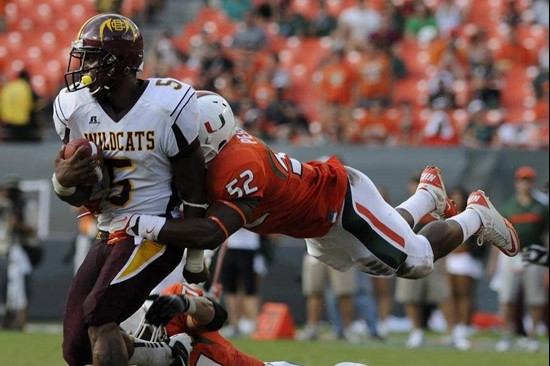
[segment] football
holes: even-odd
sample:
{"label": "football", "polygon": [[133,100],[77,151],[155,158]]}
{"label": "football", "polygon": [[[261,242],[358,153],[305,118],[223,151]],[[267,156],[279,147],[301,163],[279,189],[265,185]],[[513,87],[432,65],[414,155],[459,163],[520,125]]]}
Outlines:
{"label": "football", "polygon": [[68,159],[72,157],[81,146],[83,146],[85,150],[85,156],[88,157],[92,156],[96,156],[99,162],[98,166],[95,167],[96,179],[92,181],[87,183],[91,184],[95,184],[101,182],[104,176],[103,171],[103,157],[102,152],[100,147],[93,142],[88,140],[84,138],[79,138],[71,141],[65,145],[65,149],[63,153],[63,158]]}

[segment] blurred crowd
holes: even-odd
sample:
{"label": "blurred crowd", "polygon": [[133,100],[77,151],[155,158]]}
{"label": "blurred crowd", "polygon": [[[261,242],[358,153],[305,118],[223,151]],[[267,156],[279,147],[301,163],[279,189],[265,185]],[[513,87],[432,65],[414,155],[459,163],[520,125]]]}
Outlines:
{"label": "blurred crowd", "polygon": [[197,88],[217,91],[232,103],[245,127],[266,139],[309,145],[337,142],[388,145],[410,145],[543,148],[548,146],[548,1],[488,1],[360,0],[354,1],[226,0],[211,2],[192,23],[185,26],[180,34],[165,33],[157,41],[146,63],[149,74],[165,76],[173,75],[193,83]]}
{"label": "blurred crowd", "polygon": [[[194,20],[175,31],[165,30],[148,42],[144,76],[174,77],[189,82],[197,88],[216,91],[229,100],[245,128],[264,139],[303,145],[322,145],[336,142],[393,146],[428,146],[507,147],[535,149],[548,148],[548,21],[548,0],[459,0],[207,0]],[[1,3],[4,33],[0,33],[0,66],[5,72],[0,85],[7,86],[26,67],[30,75],[29,83],[37,96],[50,101],[59,89],[68,51],[68,31],[73,21],[99,11],[119,11],[136,19],[143,28],[158,21],[156,14],[162,13],[166,1],[126,0],[80,0],[70,7],[69,25],[45,16],[66,0],[47,0],[48,7],[36,7],[36,16],[21,18],[22,10],[34,0],[12,0]],[[7,130],[15,123],[0,109],[0,119]],[[53,48],[56,55],[44,66],[41,57],[49,57]],[[49,109],[39,105],[46,121]],[[30,31],[35,31],[42,36],[26,38]],[[9,104],[8,96],[1,96],[4,105]],[[7,131],[2,139],[12,139]],[[162,29],[162,24],[156,24],[154,29]]]}

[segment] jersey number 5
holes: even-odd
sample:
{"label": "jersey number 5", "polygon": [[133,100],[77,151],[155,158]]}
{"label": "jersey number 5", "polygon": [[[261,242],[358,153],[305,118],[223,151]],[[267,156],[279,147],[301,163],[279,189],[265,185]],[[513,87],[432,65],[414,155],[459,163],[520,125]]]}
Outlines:
{"label": "jersey number 5", "polygon": [[133,162],[129,159],[105,159],[104,161],[110,176],[110,189],[112,193],[115,192],[115,195],[111,194],[107,200],[114,206],[123,207],[131,200],[131,191],[133,188],[133,184],[130,179],[116,180],[115,175],[115,170],[122,170],[135,169]]}
{"label": "jersey number 5", "polygon": [[[241,198],[245,194],[247,195],[258,191],[258,187],[251,187],[250,185],[254,178],[254,173],[250,170],[244,170],[239,176],[240,179],[236,178],[226,185],[226,189],[230,195],[236,195],[236,198]],[[242,181],[242,188],[239,186]]]}

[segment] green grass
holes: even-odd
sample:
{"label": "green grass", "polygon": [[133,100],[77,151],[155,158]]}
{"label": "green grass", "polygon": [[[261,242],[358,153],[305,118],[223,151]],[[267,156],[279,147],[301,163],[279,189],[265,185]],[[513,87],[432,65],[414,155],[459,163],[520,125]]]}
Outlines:
{"label": "green grass", "polygon": [[[474,337],[474,350],[467,352],[456,351],[438,344],[438,337],[431,335],[425,348],[418,350],[407,350],[402,345],[405,339],[404,335],[392,335],[387,342],[372,342],[362,345],[351,345],[340,341],[306,342],[285,341],[263,342],[248,340],[237,340],[233,342],[242,350],[264,360],[271,361],[283,360],[310,366],[332,366],[339,362],[346,361],[360,362],[372,366],[518,366],[538,366],[549,365],[547,343],[544,347],[547,351],[535,354],[517,351],[498,354],[492,350],[495,342],[494,336],[483,335]],[[0,331],[0,364],[7,366],[63,366],[60,347],[62,337],[58,334],[49,334],[42,332],[21,333]]]}

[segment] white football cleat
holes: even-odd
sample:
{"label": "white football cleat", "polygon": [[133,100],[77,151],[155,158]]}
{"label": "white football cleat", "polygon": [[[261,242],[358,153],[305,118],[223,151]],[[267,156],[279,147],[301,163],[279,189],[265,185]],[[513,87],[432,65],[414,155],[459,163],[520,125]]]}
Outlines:
{"label": "white football cleat", "polygon": [[467,209],[473,209],[481,217],[482,226],[478,234],[478,243],[481,244],[486,241],[495,246],[505,254],[510,257],[517,255],[520,249],[520,243],[518,235],[512,224],[501,215],[492,204],[484,191],[479,190],[470,194],[467,204]]}
{"label": "white football cleat", "polygon": [[190,354],[192,350],[192,338],[188,335],[184,333],[180,333],[173,336],[169,339],[168,343],[172,351],[172,357],[175,359],[171,366],[188,366],[189,362]]}
{"label": "white football cleat", "polygon": [[437,218],[445,218],[447,203],[447,195],[444,183],[440,169],[434,166],[428,166],[423,171],[421,175],[417,190],[426,190],[433,198],[437,208],[430,213]]}

